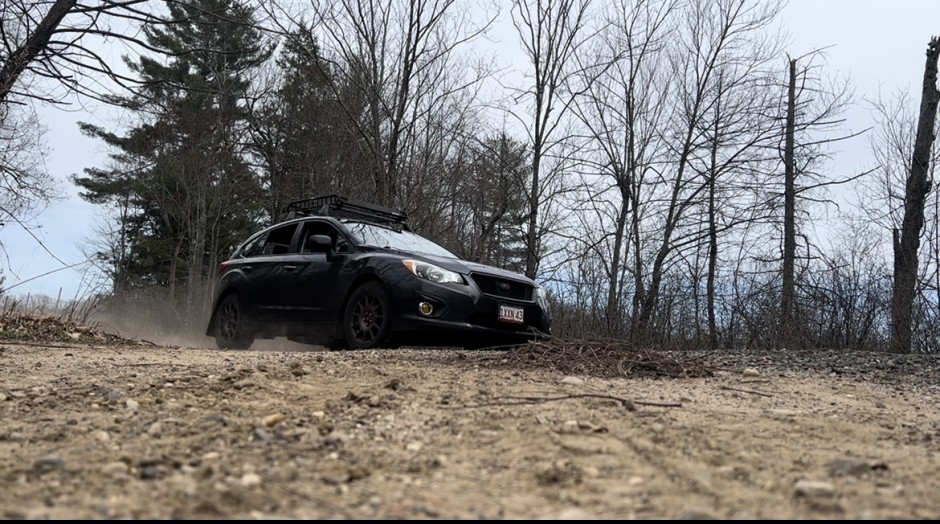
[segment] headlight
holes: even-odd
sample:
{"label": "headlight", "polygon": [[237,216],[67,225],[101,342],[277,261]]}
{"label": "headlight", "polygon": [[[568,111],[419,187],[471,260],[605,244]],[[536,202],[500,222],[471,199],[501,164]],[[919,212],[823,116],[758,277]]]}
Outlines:
{"label": "headlight", "polygon": [[440,283],[453,283],[464,284],[464,281],[460,274],[447,270],[435,265],[420,261],[407,259],[402,262],[416,277]]}

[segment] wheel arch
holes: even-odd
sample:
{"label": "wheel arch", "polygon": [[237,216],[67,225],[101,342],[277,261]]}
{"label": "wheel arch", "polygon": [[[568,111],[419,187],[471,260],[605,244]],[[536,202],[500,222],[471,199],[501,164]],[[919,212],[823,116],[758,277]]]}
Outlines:
{"label": "wheel arch", "polygon": [[206,332],[206,336],[214,336],[218,335],[217,317],[219,306],[225,298],[230,295],[238,293],[238,289],[234,286],[228,286],[219,293],[214,302],[211,310]]}

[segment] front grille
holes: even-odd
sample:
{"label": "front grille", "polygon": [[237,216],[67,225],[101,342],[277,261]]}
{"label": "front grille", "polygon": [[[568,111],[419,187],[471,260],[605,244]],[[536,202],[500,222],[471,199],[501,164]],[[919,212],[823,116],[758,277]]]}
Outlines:
{"label": "front grille", "polygon": [[534,301],[534,290],[533,286],[520,282],[490,275],[475,273],[469,274],[475,283],[484,294],[500,298],[504,298],[525,301]]}

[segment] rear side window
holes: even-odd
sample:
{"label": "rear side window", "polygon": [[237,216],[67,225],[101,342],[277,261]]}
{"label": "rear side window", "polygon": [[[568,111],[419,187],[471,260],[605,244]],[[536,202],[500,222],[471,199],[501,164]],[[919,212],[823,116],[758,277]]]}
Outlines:
{"label": "rear side window", "polygon": [[240,254],[244,257],[248,257],[257,256],[261,254],[265,239],[267,235],[262,234],[251,240],[242,248]]}
{"label": "rear side window", "polygon": [[244,246],[242,250],[242,256],[247,257],[287,254],[293,252],[291,248],[294,235],[297,228],[297,223],[287,225],[275,228],[257,237]]}

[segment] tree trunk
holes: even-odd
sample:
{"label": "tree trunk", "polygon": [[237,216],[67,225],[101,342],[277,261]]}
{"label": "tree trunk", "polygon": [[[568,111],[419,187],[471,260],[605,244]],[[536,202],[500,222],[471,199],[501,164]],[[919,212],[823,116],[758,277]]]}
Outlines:
{"label": "tree trunk", "polygon": [[40,23],[21,46],[11,52],[0,70],[0,102],[5,101],[19,77],[34,59],[45,50],[53,34],[63,19],[76,4],[78,0],[57,0],[52,6]]}
{"label": "tree trunk", "polygon": [[784,163],[785,167],[784,194],[784,225],[783,258],[781,304],[781,318],[778,337],[778,342],[785,347],[791,345],[795,339],[794,311],[795,293],[795,264],[796,246],[795,201],[796,196],[795,185],[794,143],[795,125],[796,61],[792,58],[789,62],[789,77],[785,137]]}
{"label": "tree trunk", "polygon": [[708,349],[717,349],[719,342],[715,310],[715,285],[718,260],[717,215],[716,188],[718,175],[717,156],[719,145],[720,119],[720,98],[716,103],[716,115],[714,125],[714,134],[711,152],[711,167],[708,182],[708,250],[706,290],[706,300],[708,327]]}
{"label": "tree trunk", "polygon": [[930,153],[934,139],[934,131],[940,92],[936,87],[938,75],[937,63],[940,52],[940,39],[933,37],[928,45],[918,126],[911,162],[911,169],[906,183],[904,211],[901,230],[894,230],[893,240],[894,252],[894,278],[891,311],[891,330],[890,351],[897,353],[909,353],[911,349],[912,327],[912,314],[918,268],[918,253],[921,231],[924,224],[924,210],[926,196],[930,190],[929,169]]}

